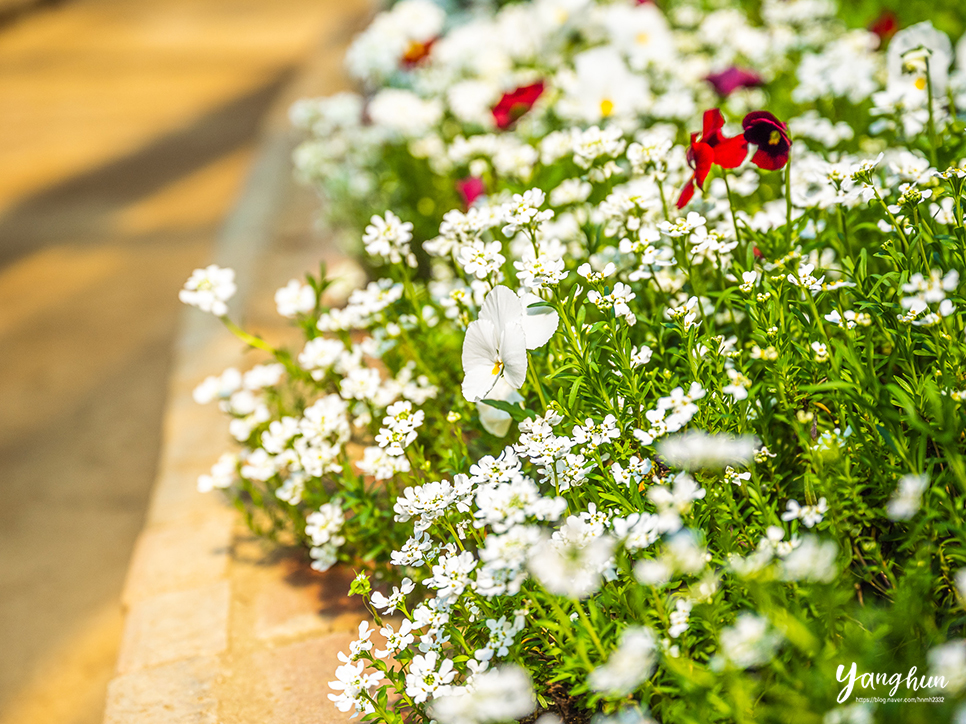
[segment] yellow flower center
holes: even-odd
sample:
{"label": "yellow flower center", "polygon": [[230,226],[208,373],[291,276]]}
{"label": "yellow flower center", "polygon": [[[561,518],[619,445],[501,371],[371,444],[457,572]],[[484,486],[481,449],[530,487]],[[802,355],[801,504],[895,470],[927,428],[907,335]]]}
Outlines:
{"label": "yellow flower center", "polygon": [[614,103],[609,99],[604,98],[600,104],[600,108],[601,116],[605,118],[609,117],[613,112],[614,107]]}
{"label": "yellow flower center", "polygon": [[503,361],[497,360],[494,365],[493,369],[491,373],[493,376],[497,376],[502,372],[503,366]]}
{"label": "yellow flower center", "polygon": [[915,86],[919,91],[925,90],[927,85],[927,81],[925,76],[918,76],[915,81]]}
{"label": "yellow flower center", "polygon": [[638,44],[644,45],[648,43],[650,39],[650,35],[646,32],[641,32],[636,35],[635,39]]}
{"label": "yellow flower center", "polygon": [[770,135],[768,143],[771,145],[776,145],[780,142],[781,138],[781,133],[777,130],[773,130]]}

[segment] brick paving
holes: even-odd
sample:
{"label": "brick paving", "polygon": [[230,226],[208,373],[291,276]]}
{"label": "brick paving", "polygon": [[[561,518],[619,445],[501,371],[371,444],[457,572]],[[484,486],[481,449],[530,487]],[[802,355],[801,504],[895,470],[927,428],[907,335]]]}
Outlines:
{"label": "brick paving", "polygon": [[[106,686],[112,677],[107,722],[247,721],[244,712],[212,718],[212,701],[224,709],[242,668],[234,664],[242,639],[223,623],[234,620],[237,563],[231,556],[238,546],[235,515],[217,500],[194,491],[195,479],[230,442],[220,413],[194,405],[188,393],[201,378],[229,364],[247,364],[247,355],[206,320],[183,315],[175,293],[193,267],[209,262],[223,219],[247,176],[245,213],[233,213],[222,235],[235,237],[235,260],[250,287],[253,319],[268,319],[264,301],[291,276],[316,265],[329,241],[310,232],[316,201],[272,180],[288,179],[290,140],[283,115],[290,99],[337,89],[345,41],[365,24],[365,1],[274,0],[270,4],[245,0],[74,0],[52,4],[0,27],[0,167],[0,347],[16,353],[0,355],[0,478],[5,496],[0,525],[0,724],[98,724],[104,719]],[[298,606],[290,597],[275,618],[265,613],[249,656],[345,629],[349,622],[310,624],[311,610],[286,619]],[[292,675],[281,670],[270,686],[285,692]],[[274,611],[271,596],[258,605]]]}
{"label": "brick paving", "polygon": [[[337,568],[323,574],[311,571],[304,552],[255,538],[218,494],[197,494],[195,481],[231,444],[225,419],[215,405],[199,406],[191,400],[191,389],[206,376],[233,364],[243,369],[263,359],[245,349],[215,321],[194,310],[186,310],[172,370],[159,473],[144,529],[139,537],[123,592],[127,612],[117,673],[108,690],[105,724],[137,724],[158,722],[238,724],[325,724],[350,721],[327,699],[339,652],[347,647],[365,613],[346,595],[353,572]],[[318,201],[312,192],[294,185],[287,160],[290,143],[281,114],[275,114],[273,132],[266,137],[251,180],[228,224],[212,260],[238,270],[239,292],[232,304],[233,315],[243,309],[245,326],[275,343],[295,343],[299,336],[274,312],[274,290],[325,261],[340,274],[360,280],[362,272],[339,251],[338,241],[315,227]],[[286,94],[292,97],[331,88],[336,53],[321,54]],[[342,11],[361,25],[367,13],[359,3]]]}

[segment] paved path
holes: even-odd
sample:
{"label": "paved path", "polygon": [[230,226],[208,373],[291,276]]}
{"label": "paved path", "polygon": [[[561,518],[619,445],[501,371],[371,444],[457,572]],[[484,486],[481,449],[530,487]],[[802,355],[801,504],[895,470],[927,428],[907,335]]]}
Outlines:
{"label": "paved path", "polygon": [[361,21],[336,0],[127,0],[72,0],[31,13],[0,28],[0,336],[0,676],[0,724],[91,724],[101,721],[106,683],[113,676],[122,623],[119,598],[133,544],[141,527],[156,468],[171,349],[180,310],[175,293],[192,268],[207,261],[224,216],[247,175],[265,113],[279,113],[278,96],[310,57],[321,63],[322,74],[334,73],[336,54],[318,52],[345,38]]}

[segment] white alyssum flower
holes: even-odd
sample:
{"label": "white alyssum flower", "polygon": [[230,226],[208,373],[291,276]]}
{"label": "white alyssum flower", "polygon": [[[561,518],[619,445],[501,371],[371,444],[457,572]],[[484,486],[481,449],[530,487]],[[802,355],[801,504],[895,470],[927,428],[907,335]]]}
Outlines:
{"label": "white alyssum flower", "polygon": [[735,436],[727,434],[712,434],[698,430],[689,431],[666,437],[656,444],[659,452],[669,465],[687,470],[695,470],[705,468],[713,468],[720,469],[726,466],[744,466],[752,461],[757,441],[755,437],[750,435]]}
{"label": "white alyssum flower", "polygon": [[316,292],[309,284],[304,284],[293,278],[287,285],[275,291],[274,298],[278,312],[282,317],[292,318],[300,314],[306,314],[312,311],[316,305]]}
{"label": "white alyssum flower", "polygon": [[529,562],[530,573],[550,592],[576,599],[586,598],[598,590],[603,575],[611,565],[615,541],[609,534],[604,532],[594,535],[592,528],[587,522],[572,515],[554,535],[535,548]]}
{"label": "white alyssum flower", "polygon": [[809,528],[812,528],[823,520],[825,514],[828,510],[828,505],[825,497],[821,497],[815,505],[800,505],[796,500],[792,499],[787,502],[787,510],[781,517],[783,521],[788,521],[799,519]]}
{"label": "white alyssum flower", "polygon": [[362,238],[367,253],[374,257],[394,264],[398,264],[404,261],[411,267],[415,268],[417,264],[415,256],[410,249],[413,226],[412,222],[404,222],[391,211],[386,211],[384,218],[373,214]]}
{"label": "white alyssum flower", "polygon": [[928,477],[924,474],[906,474],[900,479],[896,490],[889,502],[887,509],[889,518],[896,521],[907,520],[913,517],[920,508],[922,495],[928,486]]}
{"label": "white alyssum flower", "polygon": [[773,657],[783,640],[781,634],[771,627],[766,619],[754,613],[744,612],[739,615],[734,625],[722,630],[720,634],[720,650],[711,663],[713,668],[720,669],[730,665],[740,669],[746,669],[766,663]]}
{"label": "white alyssum flower", "polygon": [[632,626],[622,632],[618,647],[611,655],[606,664],[597,667],[589,676],[588,683],[593,691],[605,692],[608,696],[621,697],[626,696],[634,691],[653,673],[656,663],[656,637],[651,629],[646,627]]}
{"label": "white alyssum flower", "polygon": [[431,715],[441,724],[485,724],[518,720],[529,714],[537,707],[529,676],[523,668],[515,665],[508,665],[475,674],[467,685],[450,687],[449,693],[437,697],[430,708]]}
{"label": "white alyssum flower", "polygon": [[945,685],[942,689],[952,695],[957,694],[966,687],[966,639],[954,640],[934,648],[928,653],[929,667],[929,676],[934,677],[943,677]]}
{"label": "white alyssum flower", "polygon": [[341,545],[345,542],[345,538],[339,534],[345,522],[344,514],[339,504],[330,502],[322,505],[319,510],[308,515],[306,519],[305,534],[311,538],[313,546],[321,546],[328,543],[332,543],[337,546]]}
{"label": "white alyssum flower", "polygon": [[520,388],[525,382],[528,364],[527,350],[543,346],[555,332],[559,321],[558,313],[547,307],[529,307],[528,302],[541,301],[533,295],[519,297],[507,287],[497,285],[487,296],[480,311],[479,318],[468,326],[463,346],[462,361],[465,375],[461,390],[468,401],[478,402],[486,397],[502,377],[514,390]]}
{"label": "white alyssum flower", "polygon": [[192,395],[195,402],[199,404],[208,404],[216,399],[226,400],[243,387],[243,376],[236,368],[229,367],[221,375],[208,377],[194,389]]}
{"label": "white alyssum flower", "polygon": [[835,542],[831,540],[821,541],[817,536],[807,535],[798,541],[794,549],[787,553],[781,561],[781,575],[784,580],[799,581],[815,581],[825,583],[832,581],[838,572],[835,562],[838,554],[838,547]]}
{"label": "white alyssum flower", "polygon": [[214,489],[224,489],[230,487],[237,478],[238,455],[231,453],[224,453],[212,467],[210,473],[199,476],[197,483],[198,491],[204,493],[209,492]]}
{"label": "white alyssum flower", "polygon": [[417,655],[413,657],[409,672],[406,676],[406,693],[413,698],[413,701],[419,704],[426,702],[429,698],[446,695],[450,690],[450,685],[456,674],[452,660],[444,658],[440,661],[440,654],[436,651],[430,651],[424,655]]}
{"label": "white alyssum flower", "polygon": [[195,269],[179,293],[179,299],[185,303],[220,317],[226,315],[228,311],[226,302],[236,293],[235,274],[233,269],[220,267],[213,264],[203,269]]}

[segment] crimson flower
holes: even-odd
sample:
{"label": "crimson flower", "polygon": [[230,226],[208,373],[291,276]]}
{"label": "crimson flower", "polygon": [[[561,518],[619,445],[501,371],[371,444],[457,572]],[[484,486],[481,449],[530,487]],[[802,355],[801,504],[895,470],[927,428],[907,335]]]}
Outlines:
{"label": "crimson flower", "polygon": [[520,87],[504,94],[492,110],[493,116],[498,128],[504,130],[508,128],[531,109],[543,92],[545,88],[543,80],[529,85]]}
{"label": "crimson flower", "polygon": [[694,172],[682,191],[677,202],[677,209],[683,208],[693,197],[695,186],[702,188],[713,164],[726,168],[735,168],[743,162],[747,154],[747,144],[743,136],[725,137],[721,130],[724,125],[724,119],[719,109],[712,109],[705,112],[703,118],[703,128],[700,139],[696,133],[691,135],[691,144],[687,152],[687,159]]}
{"label": "crimson flower", "polygon": [[763,84],[762,78],[756,72],[733,66],[726,70],[708,75],[705,79],[712,85],[719,96],[726,97],[739,88],[748,87],[757,87]]}
{"label": "crimson flower", "polygon": [[748,143],[757,145],[758,149],[752,158],[752,162],[760,168],[767,170],[778,170],[784,167],[789,160],[791,141],[788,134],[786,125],[780,121],[772,114],[766,111],[755,111],[746,115],[742,122],[744,130],[744,140]]}
{"label": "crimson flower", "polygon": [[475,200],[486,193],[486,188],[482,179],[470,176],[456,182],[456,189],[463,201],[465,208],[471,207]]}
{"label": "crimson flower", "polygon": [[899,23],[895,14],[885,9],[879,16],[869,27],[869,30],[878,36],[880,40],[880,45],[886,43],[899,29]]}

